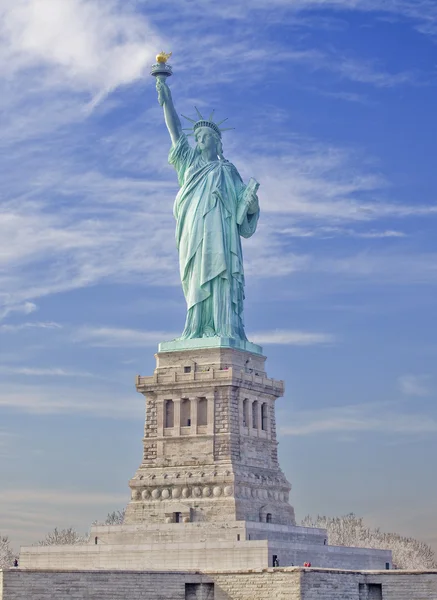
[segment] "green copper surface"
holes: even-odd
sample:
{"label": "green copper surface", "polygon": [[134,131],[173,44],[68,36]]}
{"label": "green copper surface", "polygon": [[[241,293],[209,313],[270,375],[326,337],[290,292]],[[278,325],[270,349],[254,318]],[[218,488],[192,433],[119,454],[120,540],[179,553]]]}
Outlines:
{"label": "green copper surface", "polygon": [[[169,346],[190,340],[205,340],[200,347],[213,347],[225,340],[230,347],[244,346],[247,341],[243,323],[244,273],[241,237],[249,238],[255,233],[259,216],[259,208],[257,195],[258,183],[253,179],[245,186],[235,166],[224,158],[219,125],[210,120],[200,117],[193,127],[195,146],[190,146],[174,107],[170,90],[166,83],[166,77],[156,74],[156,82],[159,103],[163,106],[165,119],[172,141],[169,160],[177,172],[180,189],[174,204],[174,214],[176,221],[176,242],[179,254],[180,275],[187,306],[187,313],[184,331],[178,340],[161,344],[162,351]],[[260,346],[251,345],[258,350],[250,350],[260,354]]]}
{"label": "green copper surface", "polygon": [[233,348],[261,355],[263,354],[263,350],[261,346],[250,342],[233,338],[215,337],[206,337],[204,338],[182,339],[165,342],[161,342],[158,347],[158,352],[171,352],[185,350],[191,350],[207,348]]}

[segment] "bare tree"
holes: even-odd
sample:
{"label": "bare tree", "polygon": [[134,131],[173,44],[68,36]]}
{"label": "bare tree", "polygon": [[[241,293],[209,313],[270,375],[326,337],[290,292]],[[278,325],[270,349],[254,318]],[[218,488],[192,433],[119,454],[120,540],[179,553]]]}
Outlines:
{"label": "bare tree", "polygon": [[58,545],[75,545],[87,543],[88,540],[88,536],[82,536],[76,532],[76,530],[72,527],[65,529],[58,530],[55,526],[54,530],[46,534],[45,538],[36,544],[41,546]]}
{"label": "bare tree", "polygon": [[92,525],[122,525],[124,521],[125,513],[125,509],[118,510],[107,514],[105,521],[94,521]]}
{"label": "bare tree", "polygon": [[0,536],[0,569],[7,568],[13,566],[15,556],[10,544],[9,538],[6,536]]}
{"label": "bare tree", "polygon": [[384,533],[378,528],[372,529],[364,524],[363,518],[358,517],[352,513],[339,517],[328,517],[319,515],[315,518],[308,516],[300,523],[306,527],[318,527],[327,529],[330,545],[362,547],[391,550],[393,555],[393,565],[399,569],[437,569],[437,562],[433,550],[426,543],[394,533]]}

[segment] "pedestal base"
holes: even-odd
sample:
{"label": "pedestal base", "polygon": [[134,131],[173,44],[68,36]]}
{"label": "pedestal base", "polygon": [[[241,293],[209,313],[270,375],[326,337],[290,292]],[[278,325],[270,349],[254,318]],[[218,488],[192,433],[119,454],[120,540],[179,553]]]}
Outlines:
{"label": "pedestal base", "polygon": [[209,337],[205,338],[198,338],[183,340],[174,340],[166,342],[161,342],[159,345],[159,352],[170,352],[188,350],[214,348],[232,348],[261,355],[263,354],[263,350],[261,346],[248,341],[245,341],[232,338],[222,337]]}

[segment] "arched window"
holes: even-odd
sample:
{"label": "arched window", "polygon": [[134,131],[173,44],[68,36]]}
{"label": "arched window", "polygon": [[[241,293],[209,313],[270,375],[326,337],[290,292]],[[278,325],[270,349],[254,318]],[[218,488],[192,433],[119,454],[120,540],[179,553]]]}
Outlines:
{"label": "arched window", "polygon": [[200,426],[206,426],[207,424],[207,398],[199,398],[198,402],[197,411],[197,425]]}
{"label": "arched window", "polygon": [[268,409],[267,403],[263,403],[261,406],[261,428],[263,431],[267,431],[268,419],[268,414],[267,407]]}
{"label": "arched window", "polygon": [[249,427],[249,401],[246,397],[243,401],[242,409],[243,423],[243,427]]}
{"label": "arched window", "polygon": [[266,523],[272,523],[272,515],[271,513],[267,513],[266,516]]}
{"label": "arched window", "polygon": [[164,407],[164,427],[169,428],[175,427],[174,426],[174,404],[173,400],[165,400]]}
{"label": "arched window", "polygon": [[252,428],[257,429],[258,427],[258,403],[259,402],[255,401],[252,404]]}
{"label": "arched window", "polygon": [[191,402],[188,398],[184,398],[181,402],[181,427],[187,427],[191,425]]}

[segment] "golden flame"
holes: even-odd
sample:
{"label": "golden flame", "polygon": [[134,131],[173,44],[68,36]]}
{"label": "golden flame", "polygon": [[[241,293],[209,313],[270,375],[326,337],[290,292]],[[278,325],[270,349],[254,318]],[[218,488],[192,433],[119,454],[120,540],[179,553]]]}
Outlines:
{"label": "golden flame", "polygon": [[168,59],[172,56],[172,52],[168,53],[165,53],[164,51],[161,51],[156,57],[156,61],[159,63],[166,63]]}

